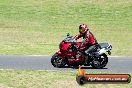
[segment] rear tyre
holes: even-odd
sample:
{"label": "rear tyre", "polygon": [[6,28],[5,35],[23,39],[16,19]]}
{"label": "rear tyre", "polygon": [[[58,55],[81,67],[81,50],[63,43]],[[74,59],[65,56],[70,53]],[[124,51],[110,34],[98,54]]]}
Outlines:
{"label": "rear tyre", "polygon": [[108,58],[106,54],[105,53],[100,56],[94,59],[91,65],[93,68],[99,69],[103,68],[107,65],[108,61]]}
{"label": "rear tyre", "polygon": [[55,67],[60,68],[65,66],[66,64],[66,59],[65,58],[61,58],[58,54],[54,54],[51,59],[51,64]]}

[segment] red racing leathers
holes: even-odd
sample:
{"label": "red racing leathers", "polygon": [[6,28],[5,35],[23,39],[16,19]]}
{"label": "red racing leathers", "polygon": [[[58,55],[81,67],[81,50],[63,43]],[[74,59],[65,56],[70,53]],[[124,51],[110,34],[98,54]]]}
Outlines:
{"label": "red racing leathers", "polygon": [[82,37],[83,37],[83,40],[80,46],[79,47],[80,50],[85,50],[89,48],[91,46],[97,44],[97,40],[96,39],[90,31],[89,30],[84,33],[81,33],[75,36],[74,39],[76,40]]}

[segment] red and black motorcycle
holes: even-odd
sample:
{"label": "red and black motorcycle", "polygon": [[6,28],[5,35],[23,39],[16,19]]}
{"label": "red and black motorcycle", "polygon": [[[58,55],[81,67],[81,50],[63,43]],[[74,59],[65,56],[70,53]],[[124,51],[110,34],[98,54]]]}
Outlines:
{"label": "red and black motorcycle", "polygon": [[110,56],[111,52],[110,52],[112,49],[112,45],[107,43],[101,43],[99,44],[101,48],[98,49],[92,53],[93,55],[91,57],[84,54],[84,51],[80,51],[76,48],[81,44],[81,42],[77,42],[73,37],[68,34],[67,33],[67,37],[63,40],[62,41],[59,45],[59,49],[61,50],[57,51],[53,56],[52,55],[51,62],[54,67],[56,67],[60,68],[66,66],[64,65],[73,66],[83,65],[90,66],[90,65],[94,68],[101,68],[105,67],[108,61],[108,58],[106,54],[105,54],[107,51]]}

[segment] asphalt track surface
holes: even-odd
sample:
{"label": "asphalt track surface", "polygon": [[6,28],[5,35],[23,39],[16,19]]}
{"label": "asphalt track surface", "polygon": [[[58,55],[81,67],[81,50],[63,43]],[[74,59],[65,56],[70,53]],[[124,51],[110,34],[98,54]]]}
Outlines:
{"label": "asphalt track surface", "polygon": [[[50,60],[51,56],[0,56],[0,69],[8,69],[23,70],[43,70],[58,71],[58,70],[61,71],[76,71],[77,69],[67,67],[61,68],[56,68],[51,65]],[[125,73],[132,73],[132,57],[109,57],[109,61],[106,67],[102,69],[93,69],[93,68],[89,66],[90,67],[82,67],[88,72],[104,72]]]}

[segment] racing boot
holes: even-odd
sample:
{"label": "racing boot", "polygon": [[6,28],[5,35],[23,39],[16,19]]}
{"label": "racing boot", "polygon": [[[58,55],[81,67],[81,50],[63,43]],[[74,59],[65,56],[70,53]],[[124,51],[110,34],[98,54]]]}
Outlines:
{"label": "racing boot", "polygon": [[84,52],[85,62],[84,61],[84,66],[89,66],[89,55]]}

